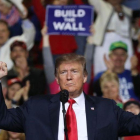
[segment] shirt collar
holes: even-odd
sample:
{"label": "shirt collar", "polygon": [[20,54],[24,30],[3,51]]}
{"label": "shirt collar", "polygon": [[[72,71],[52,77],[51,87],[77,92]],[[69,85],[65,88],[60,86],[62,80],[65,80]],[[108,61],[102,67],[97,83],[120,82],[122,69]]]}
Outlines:
{"label": "shirt collar", "polygon": [[85,105],[85,99],[83,91],[78,97],[74,98],[74,100],[75,100],[77,105],[81,107],[84,107]]}

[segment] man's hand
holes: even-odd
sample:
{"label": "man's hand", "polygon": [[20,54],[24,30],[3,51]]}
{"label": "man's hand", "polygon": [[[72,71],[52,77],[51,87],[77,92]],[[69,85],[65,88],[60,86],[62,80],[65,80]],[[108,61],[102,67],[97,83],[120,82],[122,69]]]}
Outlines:
{"label": "man's hand", "polygon": [[131,57],[131,74],[133,75],[137,75],[138,73],[137,67],[138,65],[138,57],[137,59],[136,55],[135,55]]}
{"label": "man's hand", "polygon": [[107,68],[107,71],[113,72],[114,66],[112,61],[107,59],[106,56],[106,54],[104,54],[104,61]]}
{"label": "man's hand", "polygon": [[0,79],[7,75],[8,71],[7,66],[7,64],[1,61],[0,62]]}

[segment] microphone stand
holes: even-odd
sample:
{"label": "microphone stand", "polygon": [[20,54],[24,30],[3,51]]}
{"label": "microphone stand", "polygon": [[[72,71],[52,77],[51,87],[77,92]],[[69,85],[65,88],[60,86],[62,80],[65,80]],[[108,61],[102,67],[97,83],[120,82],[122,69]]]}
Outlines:
{"label": "microphone stand", "polygon": [[64,129],[66,140],[68,140],[68,134],[67,131],[68,133],[66,122],[66,112],[64,102],[62,102],[62,110],[64,122]]}
{"label": "microphone stand", "polygon": [[64,90],[60,91],[60,100],[62,103],[62,109],[64,124],[64,131],[66,140],[68,140],[68,132],[67,134],[68,131],[66,123],[66,116],[65,103],[68,101],[69,93],[67,90]]}

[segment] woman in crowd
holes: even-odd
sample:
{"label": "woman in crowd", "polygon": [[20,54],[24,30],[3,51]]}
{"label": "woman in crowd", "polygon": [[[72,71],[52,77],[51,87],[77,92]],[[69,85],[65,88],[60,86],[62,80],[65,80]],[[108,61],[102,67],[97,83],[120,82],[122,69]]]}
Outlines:
{"label": "woman in crowd", "polygon": [[[106,70],[106,67],[103,60],[103,56],[104,54],[108,54],[109,47],[111,43],[118,41],[120,41],[125,42],[128,46],[128,52],[129,60],[133,53],[131,38],[130,33],[130,29],[132,10],[122,5],[122,1],[124,0],[89,0],[89,3],[94,6],[96,13],[97,11],[97,17],[94,26],[95,31],[94,35],[89,37],[88,40],[88,44],[94,44],[96,45],[95,49],[94,60],[94,73],[97,74],[98,72]],[[129,68],[130,70],[130,64],[128,60],[126,63],[126,68]],[[91,49],[94,47],[90,48]]]}
{"label": "woman in crowd", "polygon": [[113,99],[118,105],[119,106],[122,108],[122,102],[119,96],[119,79],[117,75],[118,74],[116,74],[112,72],[108,72],[108,71],[104,73],[101,77],[100,81],[101,89],[103,93],[103,96],[104,98]]}
{"label": "woman in crowd", "polygon": [[[75,52],[76,48],[77,50],[77,45],[75,39],[75,37],[70,35],[52,35],[48,37],[50,38],[49,39],[51,48],[51,53],[52,51],[54,61],[55,61],[57,57],[63,54]],[[59,5],[63,6],[71,4],[71,0],[50,0],[50,4],[53,5],[57,5],[55,6]]]}

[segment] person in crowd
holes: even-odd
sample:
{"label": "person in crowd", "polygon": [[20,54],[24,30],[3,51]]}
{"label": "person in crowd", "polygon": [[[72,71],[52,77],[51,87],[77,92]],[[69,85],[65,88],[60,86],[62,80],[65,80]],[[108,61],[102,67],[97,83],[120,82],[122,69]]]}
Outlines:
{"label": "person in crowd", "polygon": [[28,60],[28,53],[27,46],[24,42],[20,41],[16,41],[12,43],[10,47],[11,53],[10,55],[12,60],[14,64],[13,68],[12,69],[8,71],[8,76],[11,77],[18,77],[23,83],[23,87],[26,83],[26,81],[29,81],[30,83],[30,89],[28,95],[30,96],[28,97],[39,94],[43,94],[45,93],[46,85],[45,76],[44,71],[30,66],[28,63],[27,58]]}
{"label": "person in crowd", "polygon": [[[49,36],[50,45],[51,47],[51,51],[53,55],[53,60],[54,60],[59,56],[63,54],[70,53],[71,53],[75,52],[77,48],[77,44],[75,40],[75,37],[70,35],[53,35]],[[51,3],[49,4],[56,5],[67,5],[71,4],[71,0],[53,0],[49,2]]]}
{"label": "person in crowd", "polygon": [[[121,4],[123,0],[88,0],[90,4],[94,6],[95,10],[97,13],[97,17],[95,21],[94,26],[95,32],[93,36],[89,36],[87,40],[88,42],[88,44],[92,45],[92,44],[96,45],[94,55],[94,64],[93,62],[94,68],[94,75],[95,75],[100,72],[106,70],[106,65],[105,65],[103,57],[105,53],[108,54],[108,50],[111,43],[118,41],[121,41],[126,43],[128,47],[128,57],[125,68],[130,69],[130,58],[133,54],[133,50],[132,45],[130,33],[131,23],[131,19],[132,13],[131,9],[130,9],[126,7]],[[95,47],[90,47],[90,49],[92,49]],[[90,51],[93,52],[92,50]]]}
{"label": "person in crowd", "polygon": [[[131,70],[129,70],[125,69],[125,63],[127,59],[128,55],[128,49],[127,45],[123,42],[119,41],[120,42],[115,42],[111,44],[109,52],[109,59],[106,58],[106,55],[104,55],[104,60],[107,67],[107,71],[114,72],[118,75],[119,79],[120,87],[120,97],[123,103],[133,98],[137,100],[139,99],[140,95],[139,96],[140,90],[139,91],[140,83],[140,77],[137,68],[138,61],[136,56],[133,56],[131,59]],[[94,90],[98,96],[102,95],[100,88],[99,80],[101,76],[104,72],[105,71],[98,73],[94,78]]]}
{"label": "person in crowd", "polygon": [[[55,69],[54,66],[53,59],[50,47],[49,36],[47,33],[47,28],[45,24],[42,30],[43,44],[43,58],[45,73],[47,81],[49,85],[50,92],[51,94],[55,94],[59,92],[60,90],[60,88],[56,81],[54,74]],[[90,85],[86,82],[84,85],[84,90],[86,94],[88,94],[89,86]]]}
{"label": "person in crowd", "polygon": [[[126,102],[124,105],[123,109],[126,111],[131,112],[135,115],[138,115],[140,112],[140,103],[139,102],[134,100],[129,100],[131,101]],[[140,140],[140,136],[130,136],[128,137],[124,137],[123,140]]]}
{"label": "person in crowd", "polygon": [[[9,26],[7,22],[3,20],[0,20],[0,53],[1,51],[0,56],[0,60],[6,62],[8,65],[8,70],[9,70],[13,67],[13,63],[10,57],[10,44],[16,40],[24,41],[26,43],[28,51],[29,50],[33,47],[34,42],[35,30],[33,24],[27,19],[25,19],[25,17],[28,15],[26,14],[25,16],[23,12],[24,18],[24,21],[23,19],[22,24],[23,34],[21,36],[17,36],[10,38],[9,37],[10,35]],[[24,9],[24,6],[21,4],[20,4],[23,9]],[[18,0],[17,5],[19,2]]]}
{"label": "person in crowd", "polygon": [[8,79],[7,84],[8,88],[7,86],[7,92],[5,97],[5,101],[8,109],[9,108],[17,107],[17,105],[21,105],[19,101],[22,99],[24,100],[22,101],[27,101],[28,99],[28,93],[30,88],[30,84],[29,81],[27,81],[25,86],[23,88],[22,83],[22,82],[19,78],[15,77]]}
{"label": "person in crowd", "polygon": [[[89,139],[108,140],[111,138],[115,140],[120,136],[133,135],[140,135],[140,115],[135,115],[129,112],[126,112],[119,108],[113,100],[91,96],[89,96],[83,93],[83,85],[87,79],[86,62],[84,57],[79,55],[73,54],[66,54],[57,58],[55,65],[55,74],[56,80],[59,85],[61,90],[67,90],[69,93],[68,102],[65,103],[66,107],[66,116],[68,132],[68,136],[70,140],[84,139],[87,140]],[[55,95],[43,95],[30,98],[25,104],[21,106],[14,109],[7,110],[2,93],[2,88],[0,91],[0,128],[10,131],[25,132],[26,140],[37,140],[39,139],[44,140],[48,139],[52,139],[64,140],[64,126],[62,108],[62,104],[60,101],[60,96],[63,92],[59,93]],[[6,63],[0,61],[0,79],[7,75],[7,68]],[[0,87],[1,88],[1,83]]]}
{"label": "person in crowd", "polygon": [[101,90],[103,94],[103,96],[104,98],[113,99],[118,105],[119,106],[122,108],[123,105],[121,100],[119,96],[119,79],[116,73],[110,72],[106,71],[108,72],[106,72],[102,75],[100,79]]}
{"label": "person in crowd", "polygon": [[22,30],[21,25],[22,21],[21,16],[23,19],[26,14],[27,13],[26,8],[19,9],[18,7],[24,7],[19,5],[21,5],[21,4],[18,0],[17,4],[18,2],[18,6],[17,8],[14,6],[9,2],[5,0],[0,0],[0,19],[1,19],[7,22],[9,26],[10,32],[10,37],[20,35],[22,34]]}
{"label": "person in crowd", "polygon": [[23,133],[19,133],[13,132],[2,130],[2,132],[0,134],[0,140],[25,140],[25,134]]}

